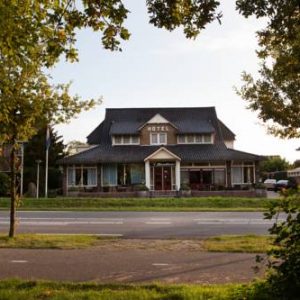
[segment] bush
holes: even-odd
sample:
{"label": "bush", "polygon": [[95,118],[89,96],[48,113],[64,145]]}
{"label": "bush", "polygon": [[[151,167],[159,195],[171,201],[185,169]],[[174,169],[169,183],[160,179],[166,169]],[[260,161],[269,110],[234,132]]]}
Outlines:
{"label": "bush", "polygon": [[7,196],[9,193],[10,183],[9,185],[10,181],[9,176],[5,173],[0,173],[0,196]]}
{"label": "bush", "polygon": [[[273,226],[269,230],[270,234],[274,235],[274,247],[267,253],[268,257],[268,262],[269,274],[267,278],[267,282],[270,286],[273,293],[279,299],[299,299],[300,283],[300,209],[299,205],[300,197],[300,193],[296,191],[293,195],[291,190],[284,193],[284,198],[278,202],[274,202],[267,213],[265,213],[265,218],[270,220],[274,218],[276,221]],[[284,212],[285,220],[282,222],[278,222],[277,219],[279,214],[283,215]]]}

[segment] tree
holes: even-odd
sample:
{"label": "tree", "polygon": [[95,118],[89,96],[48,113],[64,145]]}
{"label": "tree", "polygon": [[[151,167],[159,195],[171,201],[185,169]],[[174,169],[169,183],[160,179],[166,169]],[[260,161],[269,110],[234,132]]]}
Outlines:
{"label": "tree", "polygon": [[274,172],[285,171],[289,168],[289,164],[285,159],[280,157],[281,156],[275,156],[271,157],[268,157],[266,160],[262,161],[260,167],[260,171],[264,173]]}
{"label": "tree", "polygon": [[293,164],[293,168],[299,168],[300,166],[300,160],[298,159],[299,160],[295,160]]}
{"label": "tree", "polygon": [[257,53],[261,63],[260,62],[259,78],[255,80],[253,76],[244,72],[242,76],[245,83],[238,93],[249,103],[249,108],[254,111],[257,111],[260,119],[267,123],[269,132],[277,136],[290,138],[295,137],[300,137],[300,33],[300,5],[298,0],[283,1],[269,0],[237,0],[237,9],[246,17],[253,15],[259,18],[264,17],[268,17],[268,24],[264,30],[257,32],[260,48]]}
{"label": "tree", "polygon": [[[45,160],[45,147],[46,128],[43,128],[38,131],[38,133],[30,139],[28,143],[25,144],[24,155],[24,180],[25,192],[29,182],[36,182],[36,160],[41,160],[41,174],[46,170],[43,167]],[[61,158],[65,155],[65,146],[62,140],[62,137],[57,134],[51,126],[50,129],[50,138],[49,157],[48,161],[49,165],[49,189],[58,189],[61,184],[61,173],[59,167],[56,163],[57,160]],[[44,180],[40,184],[40,191],[43,192],[44,188]]]}

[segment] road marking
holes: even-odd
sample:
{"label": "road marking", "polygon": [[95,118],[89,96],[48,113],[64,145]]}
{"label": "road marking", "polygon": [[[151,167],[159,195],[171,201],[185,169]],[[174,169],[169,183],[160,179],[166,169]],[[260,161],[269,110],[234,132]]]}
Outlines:
{"label": "road marking", "polygon": [[172,223],[173,222],[158,222],[152,221],[154,222],[145,222],[145,224],[150,225],[168,225]]}
{"label": "road marking", "polygon": [[82,236],[80,235],[87,236],[95,236],[112,237],[122,237],[123,235],[124,234],[120,234],[116,233],[117,234],[111,233],[99,233],[101,234],[94,233],[90,234],[84,233],[38,233],[38,235],[54,235],[71,236],[75,235]]}
{"label": "road marking", "polygon": [[170,218],[150,218],[151,221],[170,221]]}
{"label": "road marking", "polygon": [[26,263],[29,261],[25,260],[11,260],[11,263]]}
{"label": "road marking", "polygon": [[170,264],[166,263],[154,263],[151,265],[156,266],[167,266]]}
{"label": "road marking", "polygon": [[[274,220],[256,219],[209,219],[203,218],[201,219],[193,219],[193,221],[196,221],[198,225],[209,224],[235,224],[237,225],[242,224],[263,225],[269,225],[274,223]],[[284,221],[284,219],[280,219],[277,221]]]}
{"label": "road marking", "polygon": [[[25,221],[19,220],[19,224],[23,225],[40,226],[58,226],[77,225],[119,225],[123,224],[123,222],[107,221],[72,221],[74,222],[66,221],[67,222],[59,221],[34,221]],[[3,224],[6,225],[10,223],[7,221],[0,221],[0,224]]]}

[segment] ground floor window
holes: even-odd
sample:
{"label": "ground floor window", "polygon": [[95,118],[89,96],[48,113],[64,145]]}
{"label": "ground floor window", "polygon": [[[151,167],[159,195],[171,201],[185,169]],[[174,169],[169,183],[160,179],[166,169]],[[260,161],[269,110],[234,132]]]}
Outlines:
{"label": "ground floor window", "polygon": [[102,168],[103,172],[103,186],[125,186],[143,184],[145,183],[145,169],[143,164],[104,164]]}
{"label": "ground floor window", "polygon": [[68,186],[79,187],[88,187],[97,186],[97,167],[78,166],[74,166],[72,167],[68,167],[67,175],[68,179]]}
{"label": "ground floor window", "polygon": [[249,166],[251,165],[246,166],[242,165],[243,166],[233,166],[231,170],[232,176],[232,183],[233,185],[242,184],[250,184],[254,183],[254,166]]}
{"label": "ground floor window", "polygon": [[215,168],[210,169],[210,168],[203,168],[197,169],[182,169],[181,172],[181,184],[187,186],[188,186],[193,190],[210,189],[214,186],[226,186],[226,169],[224,168],[215,169]]}
{"label": "ground floor window", "polygon": [[102,182],[103,186],[116,186],[117,184],[118,173],[118,169],[117,164],[103,164],[102,169]]}

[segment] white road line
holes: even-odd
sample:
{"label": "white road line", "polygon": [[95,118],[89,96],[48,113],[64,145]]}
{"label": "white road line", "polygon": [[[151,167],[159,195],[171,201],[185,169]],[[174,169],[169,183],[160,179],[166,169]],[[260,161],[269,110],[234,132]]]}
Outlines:
{"label": "white road line", "polygon": [[[78,225],[120,225],[124,223],[122,222],[117,222],[103,221],[97,222],[99,221],[79,221],[67,222],[47,221],[36,221],[29,222],[31,221],[25,221],[19,220],[19,224],[23,225],[38,226],[59,226]],[[7,221],[0,221],[0,224],[3,224],[6,225],[10,223]]]}
{"label": "white road line", "polygon": [[150,218],[151,221],[170,221],[170,218]]}
{"label": "white road line", "polygon": [[26,263],[29,261],[25,260],[11,260],[11,263]]}
{"label": "white road line", "polygon": [[106,233],[94,234],[78,233],[48,233],[42,234],[44,233],[38,233],[38,235],[46,235],[44,236],[50,235],[54,235],[52,236],[58,235],[67,236],[71,236],[75,235],[75,236],[79,235],[78,236],[84,235],[82,236],[92,236],[109,237],[122,237],[123,235],[124,234],[112,233]]}
{"label": "white road line", "polygon": [[164,263],[154,263],[151,265],[156,266],[167,266],[170,264]]}
{"label": "white road line", "polygon": [[145,222],[145,224],[150,225],[168,225],[173,223],[171,222],[158,222],[152,221],[154,222]]}

